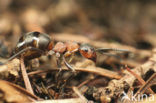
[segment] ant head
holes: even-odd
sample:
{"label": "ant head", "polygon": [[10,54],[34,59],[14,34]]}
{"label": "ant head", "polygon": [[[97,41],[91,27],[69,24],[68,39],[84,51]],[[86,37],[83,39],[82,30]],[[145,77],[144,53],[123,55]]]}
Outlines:
{"label": "ant head", "polygon": [[93,61],[96,62],[96,53],[94,48],[88,44],[81,44],[79,50],[82,56],[84,56],[84,57]]}

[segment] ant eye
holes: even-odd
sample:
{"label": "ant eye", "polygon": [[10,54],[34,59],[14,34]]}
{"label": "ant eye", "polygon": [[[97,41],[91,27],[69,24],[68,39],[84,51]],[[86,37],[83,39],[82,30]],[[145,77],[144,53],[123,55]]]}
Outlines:
{"label": "ant eye", "polygon": [[88,52],[88,49],[84,49],[85,52]]}
{"label": "ant eye", "polygon": [[33,35],[37,37],[39,36],[40,32],[36,32],[38,31],[34,32],[33,31]]}

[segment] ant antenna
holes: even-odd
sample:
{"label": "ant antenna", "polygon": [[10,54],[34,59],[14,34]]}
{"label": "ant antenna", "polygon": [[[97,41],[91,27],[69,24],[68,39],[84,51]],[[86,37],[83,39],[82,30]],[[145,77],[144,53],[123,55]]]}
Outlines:
{"label": "ant antenna", "polygon": [[110,51],[121,52],[130,52],[130,51],[126,49],[122,49],[110,48],[99,48],[97,49],[96,50],[96,51],[103,54],[108,56],[112,56],[119,59],[120,60],[122,60],[120,56],[109,53],[105,53]]}
{"label": "ant antenna", "polygon": [[109,53],[101,53],[108,56],[111,56],[117,58],[121,60],[121,57],[120,56]]}
{"label": "ant antenna", "polygon": [[13,59],[18,56],[24,52],[28,51],[29,50],[34,50],[38,51],[42,53],[45,53],[41,50],[33,47],[29,47],[25,48],[15,54],[8,59],[6,59],[8,60],[3,63],[0,63],[0,65],[3,65],[7,63]]}
{"label": "ant antenna", "polygon": [[122,49],[112,48],[99,48],[95,50],[98,52],[102,52],[100,53],[112,51],[119,52],[117,51],[126,52],[130,52],[130,51],[126,49]]}

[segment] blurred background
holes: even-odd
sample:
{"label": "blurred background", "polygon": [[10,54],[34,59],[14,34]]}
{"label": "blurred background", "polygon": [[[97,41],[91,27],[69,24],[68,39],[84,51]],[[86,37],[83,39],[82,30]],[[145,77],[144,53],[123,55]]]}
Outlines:
{"label": "blurred background", "polygon": [[5,44],[10,45],[14,47],[20,36],[22,34],[27,32],[36,30],[50,34],[64,33],[68,33],[77,35],[81,35],[85,36],[90,39],[103,41],[108,42],[117,42],[133,46],[140,49],[151,49],[156,46],[155,38],[156,38],[156,0],[92,0],[94,1],[88,0],[31,0],[0,0],[0,35],[1,41],[8,41],[10,42]]}

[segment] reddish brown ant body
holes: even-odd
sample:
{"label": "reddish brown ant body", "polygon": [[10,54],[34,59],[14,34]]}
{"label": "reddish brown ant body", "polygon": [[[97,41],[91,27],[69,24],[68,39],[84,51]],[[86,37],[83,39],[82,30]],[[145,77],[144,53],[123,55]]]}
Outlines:
{"label": "reddish brown ant body", "polygon": [[73,54],[74,54],[74,53],[79,51],[82,56],[95,62],[96,62],[96,53],[95,49],[91,46],[87,44],[85,44],[79,45],[78,43],[69,41],[69,42],[64,43],[60,42],[59,42],[55,45],[53,49],[55,53],[59,53],[60,54],[64,53],[64,57],[67,57]]}
{"label": "reddish brown ant body", "polygon": [[63,55],[63,59],[66,66],[73,71],[75,70],[67,63],[67,62],[65,58],[69,56],[74,54],[75,52],[79,52],[82,56],[95,62],[96,62],[96,52],[106,52],[112,50],[122,51],[126,51],[128,50],[115,49],[109,48],[95,49],[91,46],[88,44],[79,44],[75,42],[67,42],[65,43],[61,42],[57,42],[55,46],[53,42],[53,41],[48,34],[38,32],[34,31],[36,32],[31,32],[27,33],[20,38],[18,43],[17,44],[14,52],[15,54],[7,60],[8,61],[4,63],[6,63],[11,60],[18,56],[20,56],[24,57],[24,59],[28,60],[40,57],[42,55],[46,54],[50,51],[54,52],[51,54],[54,54],[55,52],[57,59],[57,64],[61,71],[60,60],[60,59]]}
{"label": "reddish brown ant body", "polygon": [[56,43],[56,44],[53,49],[53,50],[56,54],[57,59],[57,63],[60,69],[61,69],[59,60],[60,60],[61,54],[63,54],[63,59],[66,66],[73,71],[75,70],[67,63],[67,62],[65,58],[74,54],[74,53],[79,51],[82,56],[95,62],[96,62],[96,53],[94,49],[94,48],[87,44],[85,44],[79,45],[78,43],[69,41],[65,43],[61,42]]}

